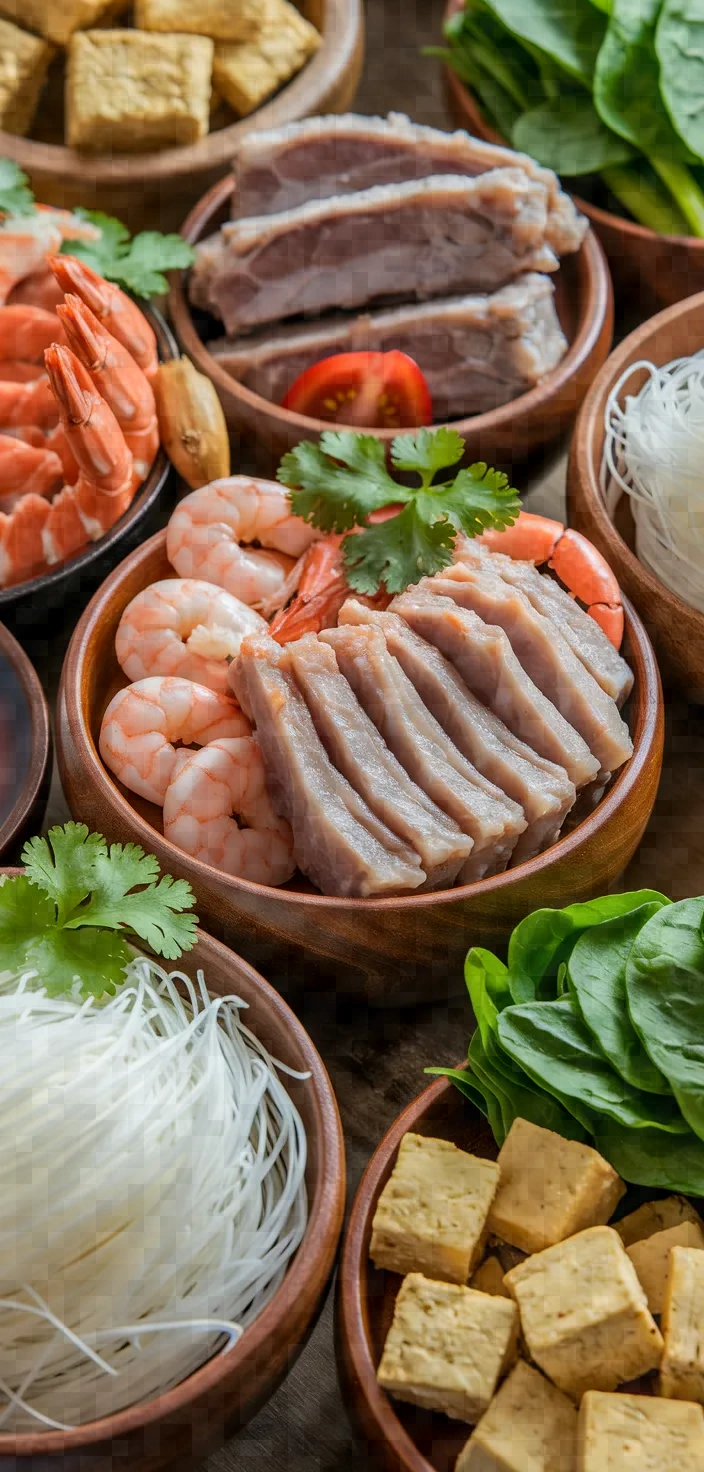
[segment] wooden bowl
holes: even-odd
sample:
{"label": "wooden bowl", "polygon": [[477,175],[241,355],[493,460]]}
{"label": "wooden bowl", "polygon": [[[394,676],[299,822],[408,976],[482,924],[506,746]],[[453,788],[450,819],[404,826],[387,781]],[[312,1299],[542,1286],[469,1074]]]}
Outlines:
{"label": "wooden bowl", "polygon": [[50,718],[47,702],[38,676],[27,655],[4,625],[0,624],[0,858],[17,854],[22,842],[41,825],[49,791],[52,745]]}
{"label": "wooden bowl", "polygon": [[235,145],[246,130],[275,127],[314,114],[343,111],[351,104],[358,85],[364,57],[364,20],[361,0],[299,0],[299,7],[321,32],[324,43],[300,73],[278,94],[248,118],[213,132],[195,144],[135,155],[92,156],[58,144],[41,142],[0,131],[0,154],[13,159],[29,175],[34,192],[42,202],[71,209],[77,206],[102,210],[117,216],[134,231],[147,227],[169,231],[179,229],[186,209],[229,168]]}
{"label": "wooden bowl", "polygon": [[[645,310],[677,302],[704,288],[704,240],[685,236],[663,236],[634,222],[598,207],[575,195],[575,204],[588,218],[605,251],[618,297],[627,296],[637,301],[643,315]],[[507,146],[511,146],[485,119],[477,99],[452,69],[448,65],[444,69],[448,103],[453,120],[457,126],[480,138]],[[445,18],[450,18],[464,8],[464,0],[449,0]]]}
{"label": "wooden bowl", "polygon": [[[691,699],[704,700],[704,614],[691,607],[668,588],[638,560],[634,551],[634,525],[627,496],[619,503],[615,525],[602,498],[599,481],[605,436],[604,417],[606,404],[612,388],[628,366],[644,358],[660,366],[672,360],[698,351],[704,344],[704,292],[661,311],[625,339],[612,354],[597,377],[580,412],[572,442],[567,475],[570,518],[573,525],[591,539],[608,560],[625,592],[639,611],[655,647],[664,680],[684,687]],[[626,387],[631,394],[640,384],[635,375]]]}
{"label": "wooden bowl", "polygon": [[174,1389],[146,1403],[67,1432],[0,1433],[0,1472],[101,1472],[118,1467],[125,1472],[156,1472],[176,1461],[181,1465],[197,1465],[246,1422],[272,1393],[289,1368],[319,1308],[334,1261],[344,1213],[345,1189],[344,1143],[336,1101],[322,1060],[298,1019],[270,985],[236,954],[199,930],[197,946],[177,964],[194,978],[201,967],[211,993],[236,994],[249,1004],[247,1023],[273,1056],[311,1077],[303,1083],[281,1075],[301,1115],[308,1138],[307,1184],[310,1216],[305,1236],[280,1288],[229,1354],[218,1354]]}
{"label": "wooden bowl", "polygon": [[[576,255],[564,258],[556,278],[556,306],[570,348],[560,364],[535,388],[497,409],[452,423],[466,441],[466,461],[481,459],[507,466],[559,437],[569,428],[593,376],[608,355],[613,333],[613,294],[606,260],[596,238],[590,232]],[[221,365],[200,338],[186,293],[186,273],[173,273],[168,309],[183,350],[216,385],[231,432],[256,445],[262,474],[274,470],[283,454],[304,439],[317,439],[331,424],[286,410],[242,386]],[[223,179],[200,200],[185,222],[182,233],[192,245],[213,231],[229,216],[234,185],[232,179]],[[389,444],[398,431],[374,430],[377,437]]]}
{"label": "wooden bowl", "polygon": [[110,698],[125,682],[114,653],[115,632],[123,610],[135,595],[157,579],[172,576],[162,531],[127,558],[98,591],[74,631],[64,665],[58,707],[58,755],[64,790],[72,813],[114,841],[134,840],[153,851],[166,871],[187,877],[197,894],[199,913],[216,932],[231,937],[250,959],[263,956],[280,967],[306,960],[305,985],[312,984],[311,970],[332,978],[338,990],[349,989],[381,1005],[439,996],[462,988],[462,964],[468,945],[500,946],[521,917],[539,905],[561,905],[604,892],[623,871],[639,842],[655,800],[662,761],[662,694],[653,652],[640,620],[627,605],[625,650],[636,676],[628,713],[635,744],[635,755],[617,776],[602,802],[547,852],[503,874],[454,889],[413,896],[364,900],[324,897],[302,880],[277,889],[234,878],[181,852],[161,833],[161,810],[125,791],[104,767],[96,748],[101,720]]}

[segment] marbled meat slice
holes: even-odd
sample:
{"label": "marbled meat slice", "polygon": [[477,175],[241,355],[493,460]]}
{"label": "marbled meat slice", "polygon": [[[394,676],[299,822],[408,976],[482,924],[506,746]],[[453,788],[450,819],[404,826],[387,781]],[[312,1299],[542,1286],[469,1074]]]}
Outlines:
{"label": "marbled meat slice", "polygon": [[388,649],[380,628],[341,626],[323,632],[319,637],[333,647],[341,670],[383,738],[413,780],[474,839],[475,849],[460,873],[460,882],[469,882],[504,870],[520,835],[527,826],[522,809],[478,773],[447,738]]}
{"label": "marbled meat slice", "polygon": [[330,762],[290,670],[286,650],[265,635],[244,639],[239,655],[230,668],[230,684],[256,728],[256,736],[264,757],[268,789],[277,813],[290,821],[294,838],[294,855],[299,868],[326,894],[361,898],[402,893],[417,889],[426,879],[418,854],[387,828]]}
{"label": "marbled meat slice", "polygon": [[504,631],[498,627],[485,624],[476,614],[459,606],[454,600],[413,588],[398,596],[391,605],[419,635],[438,648],[452,663],[472,693],[508,726],[511,731],[541,756],[565,768],[570,779],[578,789],[593,781],[601,767],[582,738],[534,684],[520,664]]}
{"label": "marbled meat slice", "polygon": [[542,758],[510,732],[508,728],[471,693],[450,662],[433,645],[422,639],[398,613],[373,611],[352,597],[344,604],[338,616],[338,624],[372,624],[381,628],[390,651],[397,659],[429,710],[461,753],[486,777],[522,807],[529,826],[518,840],[512,856],[512,864],[531,858],[555,841],[577,793],[564,768]]}
{"label": "marbled meat slice", "polygon": [[472,839],[411,780],[363,709],[338,666],[334,650],[312,633],[286,646],[294,676],[305,699],[320,738],[332,762],[377,815],[394,832],[418,852],[428,879],[428,887],[439,888],[451,885],[473,848]]}
{"label": "marbled meat slice", "polygon": [[285,213],[231,222],[196,248],[196,260],[188,279],[191,300],[224,321],[227,333],[236,334],[272,321],[339,308],[355,308],[380,299],[426,299],[460,293],[495,290],[527,271],[553,271],[559,262],[545,241],[547,194],[544,186],[517,168],[503,168],[469,179],[456,176],[438,176],[305,204]]}

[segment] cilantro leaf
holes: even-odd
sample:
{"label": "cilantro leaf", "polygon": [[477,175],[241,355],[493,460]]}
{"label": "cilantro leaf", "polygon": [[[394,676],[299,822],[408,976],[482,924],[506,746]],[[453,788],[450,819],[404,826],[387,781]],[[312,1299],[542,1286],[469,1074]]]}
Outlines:
{"label": "cilantro leaf", "polygon": [[53,927],[34,937],[27,951],[27,963],[37,970],[42,984],[51,997],[71,992],[76,985],[80,986],[81,993],[99,998],[106,994],[114,994],[117,988],[125,982],[125,968],[133,958],[133,951],[122,937],[108,931],[74,930]]}
{"label": "cilantro leaf", "polygon": [[436,473],[453,466],[461,460],[464,450],[464,441],[456,431],[446,426],[434,431],[423,428],[416,433],[395,437],[391,447],[391,458],[395,467],[402,471],[415,471],[420,474],[424,485],[429,485]]}
{"label": "cilantro leaf", "polygon": [[163,294],[169,289],[163,271],[190,266],[195,258],[195,252],[179,234],[164,235],[156,231],[142,232],[130,240],[129,232],[120,221],[101,212],[80,209],[75,212],[82,218],[96,225],[101,231],[100,239],[92,242],[74,240],[63,242],[62,251],[76,256],[108,279],[114,281],[134,294],[145,298]]}
{"label": "cilantro leaf", "polygon": [[135,933],[159,954],[173,960],[195,943],[196,916],[181,913],[193,905],[193,894],[187,882],[164,876],[156,883],[159,868],[157,860],[134,843],[116,844],[96,852],[90,899],[65,923],[68,929],[84,926],[94,926]]}
{"label": "cilantro leaf", "polygon": [[325,431],[319,445],[305,441],[284,456],[277,472],[277,479],[291,489],[291,507],[296,515],[327,532],[344,532],[365,521],[369,513],[393,502],[408,499],[409,491],[395,482],[386,470],[384,446],[375,436],[343,432]]}
{"label": "cilantro leaf", "polygon": [[0,156],[0,212],[12,216],[26,216],[35,212],[35,201],[27,176],[14,161]]}
{"label": "cilantro leaf", "polygon": [[69,822],[64,827],[56,826],[49,830],[47,838],[35,837],[25,844],[22,855],[28,878],[52,899],[56,907],[56,920],[59,926],[63,926],[72,912],[87,899],[92,887],[95,859],[98,849],[107,853],[107,845],[102,835],[91,833],[85,824]]}
{"label": "cilantro leaf", "polygon": [[54,924],[54,907],[50,898],[35,887],[25,875],[19,875],[0,884],[0,971],[19,972],[35,964],[29,958],[29,950],[37,935]]}
{"label": "cilantro leaf", "polygon": [[349,585],[361,594],[372,595],[383,585],[389,593],[398,593],[424,576],[430,576],[452,563],[456,528],[448,518],[440,516],[430,520],[424,516],[418,500],[413,498],[397,516],[347,537],[341,545],[345,574]]}
{"label": "cilantro leaf", "polygon": [[440,485],[418,493],[417,500],[427,517],[442,512],[456,528],[470,537],[478,536],[487,528],[502,530],[514,522],[520,510],[520,501],[517,491],[510,486],[507,476],[501,472],[488,468],[485,463],[480,462],[460,471],[451,485]]}

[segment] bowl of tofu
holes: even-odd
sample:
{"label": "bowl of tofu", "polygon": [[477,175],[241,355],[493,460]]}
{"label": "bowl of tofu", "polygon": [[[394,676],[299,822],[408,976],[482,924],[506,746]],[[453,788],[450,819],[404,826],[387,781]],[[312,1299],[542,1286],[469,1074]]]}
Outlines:
{"label": "bowl of tofu", "polygon": [[[552,173],[533,161],[460,132],[453,134],[415,124],[402,114],[377,119],[343,113],[249,134],[234,150],[232,174],[212,188],[192,211],[181,232],[196,249],[197,261],[189,273],[173,273],[169,307],[182,348],[216,385],[231,432],[253,445],[262,474],[271,471],[285,451],[331,427],[324,402],[315,416],[282,406],[294,384],[319,362],[351,351],[402,352],[419,365],[429,389],[434,423],[452,422],[467,441],[466,457],[508,465],[565,434],[611,345],[614,305],[609,272],[600,244]],[[399,428],[385,407],[372,431],[389,443]],[[329,417],[344,424],[342,410]]]}
{"label": "bowl of tofu", "polygon": [[490,1129],[477,1110],[446,1078],[433,1083],[400,1115],[374,1154],[355,1197],[342,1254],[338,1294],[339,1358],[343,1385],[363,1434],[389,1472],[521,1472],[525,1467],[587,1472],[692,1469],[704,1466],[704,1380],[694,1324],[704,1307],[704,1226],[696,1204],[683,1196],[642,1197],[635,1209],[621,1178],[594,1148],[517,1118],[498,1153]]}
{"label": "bowl of tofu", "polygon": [[181,0],[122,0],[4,0],[0,9],[0,54],[7,63],[0,74],[0,155],[13,159],[29,176],[36,194],[50,204],[71,209],[80,206],[115,214],[135,231],[144,227],[178,230],[186,209],[229,168],[238,137],[253,127],[281,125],[324,108],[332,112],[349,105],[357,88],[363,59],[364,28],[362,0],[199,0],[195,7]]}

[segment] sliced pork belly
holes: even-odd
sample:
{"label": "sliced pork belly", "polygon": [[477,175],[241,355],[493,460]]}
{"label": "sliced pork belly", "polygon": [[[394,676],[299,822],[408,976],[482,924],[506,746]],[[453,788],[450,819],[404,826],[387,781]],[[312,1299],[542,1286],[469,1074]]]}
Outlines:
{"label": "sliced pork belly", "polygon": [[496,168],[521,166],[530,177],[546,186],[549,202],[546,239],[558,255],[577,250],[589,225],[562,189],[556,175],[527,156],[477,139],[460,130],[452,134],[413,123],[405,115],[390,113],[387,119],[352,114],[311,118],[270,130],[250,131],[238,142],[233,161],[234,180],[233,218],[287,211],[312,199],[321,199],[436,174],[454,174],[472,177]]}
{"label": "sliced pork belly", "polygon": [[338,625],[369,624],[382,629],[386,643],[424,702],[459,751],[486,777],[522,807],[528,826],[518,840],[512,856],[512,864],[530,858],[554,842],[566,816],[575,801],[576,791],[564,768],[542,758],[521,741],[471,693],[450,662],[434,646],[422,639],[398,613],[373,611],[355,599],[347,599],[338,616]]}
{"label": "sliced pork belly", "polygon": [[505,869],[518,838],[527,826],[522,809],[478,773],[448,739],[418,695],[396,659],[390,654],[380,629],[372,627],[341,626],[323,632],[320,637],[334,649],[340,669],[391,750],[414,781],[474,839],[475,849],[460,873],[461,882],[468,882]]}
{"label": "sliced pork belly", "polygon": [[563,767],[578,789],[597,777],[600,766],[581,737],[552,704],[537,688],[521,666],[504,631],[498,627],[485,624],[478,616],[451,599],[412,588],[395,599],[391,606],[420,636],[436,646],[452,663],[472,693],[509,727],[515,735],[547,760]]}
{"label": "sliced pork belly", "polygon": [[554,305],[554,285],[547,276],[529,272],[492,295],[444,299],[354,317],[337,314],[317,322],[272,328],[238,340],[221,339],[208,346],[223,367],[249,389],[278,404],[301,373],[325,357],[342,352],[362,350],[401,350],[417,361],[428,383],[436,419],[443,420],[487,411],[508,402],[539,382],[563,358],[567,345]]}
{"label": "sliced pork belly", "polygon": [[237,697],[256,727],[256,736],[264,757],[269,792],[277,812],[291,823],[294,839],[294,855],[299,868],[326,894],[362,898],[416,890],[426,879],[418,854],[382,823],[330,761],[317,734],[310,713],[290,671],[286,651],[266,636],[244,639],[239,655],[230,668],[230,682]]}
{"label": "sliced pork belly", "polygon": [[461,536],[456,543],[455,560],[471,567],[487,567],[496,572],[507,582],[520,589],[540,613],[549,618],[558,626],[566,642],[606,693],[621,707],[633,687],[633,672],[595,620],[549,575],[540,573],[533,563],[514,560],[503,554],[493,552],[476,540]]}
{"label": "sliced pork belly", "polygon": [[628,728],[620,716],[615,703],[601,688],[572,651],[553,622],[545,618],[519,589],[487,569],[471,569],[466,564],[458,563],[419,585],[421,591],[452,598],[462,606],[474,612],[488,624],[500,626],[508,636],[513,650],[526,673],[584,739],[605,773],[617,770],[632,755],[633,745]]}
{"label": "sliced pork belly", "polygon": [[516,168],[496,169],[473,179],[438,176],[302,205],[292,211],[224,224],[219,233],[198,246],[189,286],[192,301],[222,319],[231,335],[280,319],[338,308],[355,308],[382,298],[425,299],[465,292],[494,291],[524,272],[557,269],[558,259],[546,244],[547,194],[544,186]]}
{"label": "sliced pork belly", "polygon": [[383,822],[418,852],[430,887],[439,888],[452,884],[473,847],[472,839],[413,782],[384,742],[379,732],[359,703],[348,682],[340,672],[333,649],[312,633],[287,646],[292,671],[312,716],[317,732],[332,762]]}

